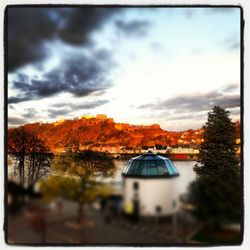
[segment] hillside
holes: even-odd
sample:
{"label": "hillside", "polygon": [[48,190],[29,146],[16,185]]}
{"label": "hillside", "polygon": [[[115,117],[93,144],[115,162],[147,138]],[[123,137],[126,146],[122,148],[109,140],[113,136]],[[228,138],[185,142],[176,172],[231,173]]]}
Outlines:
{"label": "hillside", "polygon": [[[203,141],[202,136],[202,129],[194,130],[190,129],[190,130],[180,132],[168,131],[161,129],[159,125],[155,124],[150,126],[137,125],[133,125],[122,123],[115,123],[112,118],[108,118],[104,115],[97,115],[97,117],[83,117],[79,119],[67,120],[63,120],[51,123],[33,123],[24,125],[25,128],[36,133],[38,137],[42,139],[50,150],[54,152],[59,152],[64,150],[73,144],[78,144],[82,148],[91,147],[97,150],[101,150],[105,147],[116,147],[130,149],[140,149],[138,148],[146,149],[150,147],[165,148],[168,146],[174,146],[181,145],[196,146]],[[239,135],[239,123],[238,125],[238,133]]]}

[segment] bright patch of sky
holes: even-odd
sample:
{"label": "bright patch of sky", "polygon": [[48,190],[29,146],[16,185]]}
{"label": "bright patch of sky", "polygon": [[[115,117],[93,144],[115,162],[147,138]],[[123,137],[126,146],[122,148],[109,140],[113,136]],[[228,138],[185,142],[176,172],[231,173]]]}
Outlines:
{"label": "bright patch of sky", "polygon": [[[227,104],[226,108],[231,111],[233,120],[239,119],[240,111],[239,106],[230,104],[230,97],[240,96],[240,10],[236,8],[232,9],[196,8],[128,8],[124,13],[115,15],[103,25],[102,29],[95,30],[92,35],[92,40],[95,48],[68,45],[58,40],[54,40],[46,45],[51,52],[51,56],[47,60],[35,65],[28,65],[18,71],[40,79],[54,67],[64,63],[64,57],[80,54],[90,54],[99,49],[107,50],[114,64],[106,74],[112,86],[97,94],[93,93],[82,97],[75,97],[71,93],[63,92],[54,96],[12,104],[12,109],[9,108],[9,116],[22,118],[29,108],[33,107],[37,112],[29,122],[42,121],[53,121],[63,118],[71,118],[82,115],[103,113],[113,118],[117,122],[125,122],[137,124],[160,124],[162,128],[169,130],[180,130],[201,127],[206,120],[206,115],[210,108],[209,104],[207,109],[181,109],[177,104],[174,108],[168,104],[168,100],[175,99],[181,96],[194,96],[198,98],[209,93],[215,93],[216,100]],[[68,108],[69,104],[95,103],[100,100],[109,100],[101,105],[95,106],[91,109],[81,108],[72,110]],[[57,110],[62,110],[61,115],[49,116],[50,107],[59,103],[64,104]],[[17,91],[11,83],[15,77],[16,72],[9,74],[9,96],[16,95]],[[117,28],[117,23],[122,20],[125,24],[125,30]],[[229,92],[223,93],[222,89],[232,85],[236,85]],[[133,28],[126,26],[127,24],[132,22],[139,24]],[[228,101],[222,102],[224,96]]]}

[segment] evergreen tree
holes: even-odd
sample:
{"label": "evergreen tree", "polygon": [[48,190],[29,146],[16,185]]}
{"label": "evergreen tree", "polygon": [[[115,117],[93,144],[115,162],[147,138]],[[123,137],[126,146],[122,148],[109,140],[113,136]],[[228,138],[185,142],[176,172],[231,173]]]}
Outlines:
{"label": "evergreen tree", "polygon": [[189,197],[194,206],[193,214],[199,220],[217,227],[224,223],[239,222],[241,213],[240,184],[240,170],[239,161],[236,156],[236,139],[235,128],[229,117],[229,112],[217,106],[215,106],[212,111],[208,113],[208,119],[206,123],[203,127],[204,131],[204,141],[200,146],[200,155],[199,164],[195,165],[194,170],[197,174],[197,178],[190,186]]}

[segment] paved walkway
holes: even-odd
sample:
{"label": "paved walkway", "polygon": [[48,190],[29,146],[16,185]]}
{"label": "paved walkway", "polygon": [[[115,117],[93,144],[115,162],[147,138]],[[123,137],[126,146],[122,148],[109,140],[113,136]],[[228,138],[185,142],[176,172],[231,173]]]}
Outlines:
{"label": "paved walkway", "polygon": [[[81,227],[77,227],[74,223],[77,206],[75,202],[64,201],[63,208],[61,212],[55,209],[49,212],[46,218],[46,244],[75,244],[98,245],[111,245],[109,244],[122,245],[126,244],[135,245],[143,245],[179,243],[183,241],[179,231],[179,237],[174,240],[172,233],[172,223],[163,223],[160,225],[153,223],[143,222],[133,223],[120,219],[112,220],[112,223],[107,224],[104,219],[104,215],[99,211],[95,210],[90,206],[85,206],[85,222]],[[42,239],[41,234],[35,233],[30,226],[30,221],[26,216],[26,209],[17,217],[8,217],[8,242],[15,244],[42,244]],[[187,234],[194,229],[191,224],[185,229]]]}

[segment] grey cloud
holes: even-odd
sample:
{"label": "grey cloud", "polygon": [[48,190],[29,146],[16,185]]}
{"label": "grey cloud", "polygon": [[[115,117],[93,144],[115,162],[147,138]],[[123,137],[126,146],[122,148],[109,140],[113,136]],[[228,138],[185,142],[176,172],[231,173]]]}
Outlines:
{"label": "grey cloud", "polygon": [[240,35],[234,34],[233,34],[229,36],[220,43],[228,50],[234,50],[239,48],[240,46]]}
{"label": "grey cloud", "polygon": [[[91,101],[78,104],[70,103],[72,104],[55,104],[50,108],[46,110],[48,112],[48,116],[51,118],[55,118],[57,116],[62,115],[66,115],[74,111],[84,109],[92,109],[105,104],[109,102],[108,100],[94,100],[96,101]],[[55,107],[60,107],[62,108],[57,108]]]}
{"label": "grey cloud", "polygon": [[204,118],[205,115],[206,117],[206,114],[202,114],[198,113],[199,114],[195,114],[191,112],[189,113],[188,113],[184,115],[182,115],[170,117],[167,119],[168,121],[177,120],[177,121],[180,120],[194,120]]}
{"label": "grey cloud", "polygon": [[[68,104],[64,103],[60,103],[52,105],[52,107],[57,108],[61,108],[63,107],[68,108],[67,112],[72,111],[84,109],[92,109],[103,105],[109,103],[109,100],[104,100],[100,99],[102,100],[95,100],[86,102],[86,101],[82,103],[74,103]],[[53,112],[57,109],[55,109],[51,111]],[[65,108],[64,110],[66,110]]]}
{"label": "grey cloud", "polygon": [[66,115],[71,112],[70,111],[69,109],[55,109],[49,108],[51,109],[47,109],[48,115],[50,118],[54,118],[61,115]]}
{"label": "grey cloud", "polygon": [[22,102],[30,100],[30,97],[28,96],[24,96],[26,95],[20,97],[20,96],[15,97],[13,96],[12,96],[8,98],[8,102],[9,104]]}
{"label": "grey cloud", "polygon": [[26,124],[28,121],[29,120],[23,119],[25,118],[15,117],[8,117],[8,126],[14,126]]}
{"label": "grey cloud", "polygon": [[187,17],[189,19],[193,17],[194,13],[195,12],[191,9],[186,8],[188,9],[185,11],[186,18]]}
{"label": "grey cloud", "polygon": [[10,104],[9,107],[10,109],[15,110],[15,109],[14,105]]}
{"label": "grey cloud", "polygon": [[241,112],[240,108],[235,108],[231,110],[230,109],[230,114],[233,115],[240,115]]}
{"label": "grey cloud", "polygon": [[230,85],[226,85],[222,88],[222,92],[227,93],[233,92],[240,89],[238,88],[240,87],[239,84],[228,84]]}
{"label": "grey cloud", "polygon": [[218,101],[218,105],[224,108],[231,108],[240,107],[240,96],[238,95],[231,95],[233,96],[228,95],[223,98],[223,97],[219,100]]}
{"label": "grey cloud", "polygon": [[148,27],[150,26],[150,22],[146,21],[142,21],[138,20],[130,21],[127,22],[122,20],[117,20],[116,23],[115,23],[118,30],[118,34],[123,34],[127,36],[128,35],[137,37],[144,36],[147,34]]}
{"label": "grey cloud", "polygon": [[207,13],[212,14],[229,14],[233,12],[237,9],[240,9],[237,7],[213,7],[205,9]]}
{"label": "grey cloud", "polygon": [[147,108],[155,110],[164,110],[162,109],[171,110],[178,110],[178,112],[195,111],[204,111],[212,109],[216,104],[224,108],[229,108],[240,107],[240,96],[237,94],[231,95],[223,94],[217,91],[212,91],[207,93],[195,93],[183,95],[179,95],[169,99],[165,100],[152,104],[145,104],[138,107],[142,109]]}
{"label": "grey cloud", "polygon": [[154,42],[150,44],[150,47],[154,50],[158,52],[161,52],[165,50],[165,48],[162,44],[157,42]]}
{"label": "grey cloud", "polygon": [[178,107],[178,109],[188,110],[197,109],[202,110],[206,109],[207,105],[215,105],[214,102],[219,96],[219,93],[218,93],[214,91],[212,92],[211,92],[203,94],[197,93],[182,95],[177,96],[167,100],[162,103],[165,107],[174,109]]}
{"label": "grey cloud", "polygon": [[241,106],[240,105],[240,96],[238,95],[223,95],[217,92],[209,92],[211,93],[202,94],[196,93],[198,94],[194,94],[183,96],[178,96],[168,100],[164,102],[164,103],[167,108],[171,108],[174,109],[178,107],[178,109],[187,110],[209,110],[215,106],[216,105],[218,105],[224,108],[228,108]]}
{"label": "grey cloud", "polygon": [[15,89],[20,91],[21,95],[21,97],[10,97],[9,99],[9,103],[15,103],[23,101],[32,100],[39,97],[43,97],[50,96],[58,92],[61,92],[61,88],[60,90],[61,85],[56,83],[52,82],[53,79],[49,80],[40,80],[32,79],[31,78],[30,83],[26,82],[20,82],[18,79],[17,81],[13,81],[13,86]]}
{"label": "grey cloud", "polygon": [[96,97],[104,95],[106,92],[106,90],[104,89],[100,90],[96,90],[95,92],[91,93],[91,95]]}
{"label": "grey cloud", "polygon": [[27,112],[22,115],[24,118],[34,118],[32,119],[36,118],[38,113],[36,109],[34,108],[30,108],[26,109],[23,111]]}
{"label": "grey cloud", "polygon": [[72,110],[79,109],[91,109],[95,108],[99,106],[101,106],[110,102],[107,100],[96,100],[98,101],[94,101],[80,104],[72,104],[71,107]]}
{"label": "grey cloud", "polygon": [[52,107],[59,108],[65,107],[67,105],[64,103],[55,103],[57,104],[53,104]]}
{"label": "grey cloud", "polygon": [[156,105],[154,104],[143,104],[137,107],[140,109],[146,109],[144,108],[148,109],[147,108],[151,109]]}
{"label": "grey cloud", "polygon": [[234,42],[232,42],[228,47],[229,50],[234,50],[239,48],[240,47],[240,43],[236,41]]}

